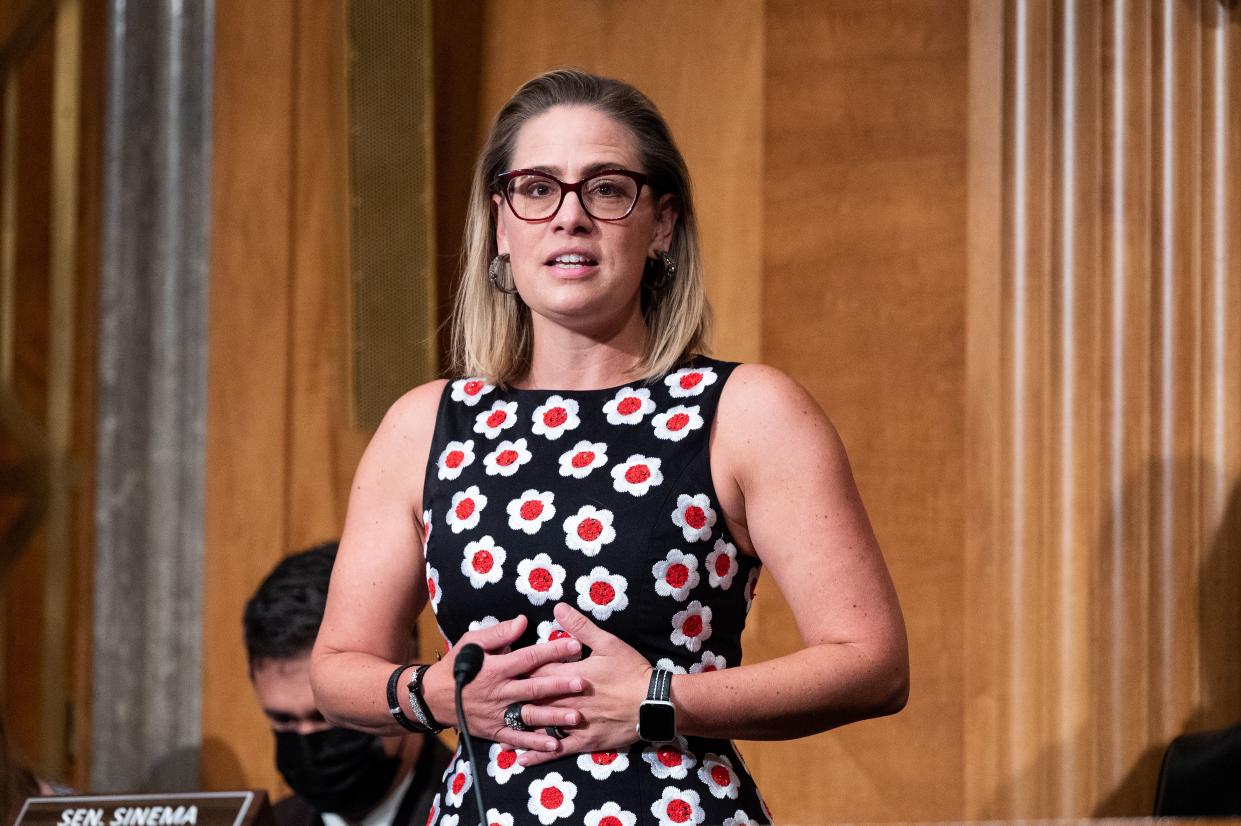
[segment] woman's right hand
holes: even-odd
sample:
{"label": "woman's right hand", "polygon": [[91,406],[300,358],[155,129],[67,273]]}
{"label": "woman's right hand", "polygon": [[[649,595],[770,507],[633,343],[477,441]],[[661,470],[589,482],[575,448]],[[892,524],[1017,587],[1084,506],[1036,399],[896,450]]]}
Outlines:
{"label": "woman's right hand", "polygon": [[[462,699],[465,716],[471,734],[518,748],[554,752],[558,741],[544,732],[546,726],[572,726],[579,722],[577,711],[555,705],[556,699],[581,693],[584,686],[582,678],[572,673],[541,677],[526,677],[544,665],[577,659],[582,647],[576,639],[568,638],[507,650],[526,629],[527,619],[521,616],[463,635],[452,648],[454,653],[467,643],[476,643],[487,653],[481,670],[463,691]],[[423,678],[423,697],[439,724],[455,725],[457,720],[454,701],[453,654],[430,666]],[[504,711],[514,702],[524,702],[523,720],[532,730],[524,732],[504,726]]]}

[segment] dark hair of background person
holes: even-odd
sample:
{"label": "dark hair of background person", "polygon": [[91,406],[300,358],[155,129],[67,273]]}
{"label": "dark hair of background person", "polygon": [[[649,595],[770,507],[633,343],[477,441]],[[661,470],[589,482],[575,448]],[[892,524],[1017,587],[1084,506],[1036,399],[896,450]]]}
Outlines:
{"label": "dark hair of background person", "polygon": [[10,749],[2,719],[0,715],[0,823],[12,823],[16,818],[22,804],[29,797],[38,795],[40,791],[38,781],[32,772],[16,760]]}
{"label": "dark hair of background person", "polygon": [[330,541],[286,557],[270,572],[247,603],[243,615],[244,638],[250,667],[263,660],[296,658],[311,651],[323,618],[331,572],[338,549],[338,542]]}

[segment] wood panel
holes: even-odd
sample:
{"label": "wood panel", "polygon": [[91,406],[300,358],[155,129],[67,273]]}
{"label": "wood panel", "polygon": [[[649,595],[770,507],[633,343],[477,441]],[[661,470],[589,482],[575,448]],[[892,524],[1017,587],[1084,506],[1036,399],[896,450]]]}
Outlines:
{"label": "wood panel", "polygon": [[260,6],[226,1],[217,5],[216,103],[208,464],[208,528],[204,655],[203,784],[208,788],[264,787],[282,796],[287,792],[274,766],[273,740],[247,680],[241,618],[245,601],[281,556],[340,535],[352,477],[369,434],[352,429],[349,397],[347,10],[346,0],[300,5],[291,1]]}
{"label": "wood panel", "polygon": [[[758,745],[746,751],[778,819],[791,822],[952,819],[962,810],[961,682],[964,401],[966,134],[969,17],[960,3],[857,0],[820,4],[792,1],[767,3],[763,353],[764,360],[789,372],[813,393],[840,429],[903,605],[910,636],[912,691],[908,708],[897,717],[855,725],[802,740]],[[774,588],[759,587],[759,656],[779,654],[802,645],[795,626]]]}
{"label": "wood panel", "polygon": [[32,537],[7,536],[17,557],[3,581],[4,711],[16,749],[44,775],[80,785],[87,777],[81,759],[89,744],[90,627],[89,616],[92,521],[95,353],[94,347],[99,204],[102,188],[98,162],[102,125],[101,46],[102,4],[97,2],[39,5],[27,2],[0,6],[0,62],[10,84],[13,122],[3,126],[10,165],[0,175],[10,213],[11,293],[2,371],[21,407],[10,408],[0,443],[11,478],[3,503],[5,529],[13,529],[17,511],[41,499],[46,509],[35,507]]}
{"label": "wood panel", "polygon": [[294,211],[290,195],[294,172],[294,72],[296,17],[294,0],[262,3],[222,0],[216,4],[216,36],[208,396],[206,518],[203,611],[202,779],[205,788],[241,788],[266,784],[272,776],[273,750],[267,726],[248,685],[240,621],[245,600],[286,549],[288,540],[290,341]]}
{"label": "wood panel", "polygon": [[971,414],[968,489],[980,512],[970,519],[966,611],[967,817],[1032,817],[1145,814],[1152,806],[1159,757],[1170,738],[1181,731],[1224,725],[1241,715],[1236,658],[1241,632],[1241,533],[1237,529],[1241,448],[1237,401],[1241,372],[1241,273],[1228,241],[1238,235],[1237,129],[1238,25],[1221,3],[1139,0],[1092,3],[1017,1],[1004,4],[976,3],[973,161],[968,408]]}
{"label": "wood panel", "polygon": [[517,4],[494,0],[485,3],[481,42],[458,41],[455,48],[476,52],[482,62],[476,144],[468,150],[472,160],[494,113],[522,83],[541,72],[558,66],[573,66],[626,80],[650,95],[668,121],[691,172],[702,240],[708,294],[716,311],[715,355],[730,359],[756,361],[760,350],[759,326],[762,292],[760,251],[762,195],[761,170],[763,6],[742,0],[667,3],[656,0],[598,0],[589,3],[549,0]]}
{"label": "wood panel", "polygon": [[334,1],[299,6],[297,21],[296,102],[293,146],[293,209],[296,216],[292,229],[293,267],[291,337],[291,384],[288,415],[290,439],[286,549],[291,551],[339,536],[354,472],[370,434],[352,429],[349,390],[349,223],[347,56],[347,3]]}

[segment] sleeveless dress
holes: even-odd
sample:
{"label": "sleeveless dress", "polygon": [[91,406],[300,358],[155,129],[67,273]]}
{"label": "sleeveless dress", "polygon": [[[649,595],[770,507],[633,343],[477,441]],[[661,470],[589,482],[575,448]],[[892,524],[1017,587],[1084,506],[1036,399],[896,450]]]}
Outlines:
{"label": "sleeveless dress", "polygon": [[[652,383],[589,391],[504,390],[477,378],[449,382],[441,399],[424,486],[428,596],[442,635],[450,644],[466,633],[524,612],[530,625],[515,647],[566,636],[551,613],[557,600],[570,603],[656,664],[684,675],[740,665],[741,637],[761,563],[738,552],[724,527],[710,473],[708,440],[720,393],[735,365],[699,357]],[[624,751],[574,755],[527,769],[497,743],[475,738],[476,767],[459,746],[426,822],[443,826],[470,826],[478,821],[471,785],[481,782],[490,824],[584,824],[591,826],[770,823],[770,814],[738,752],[729,740],[682,737],[665,744],[636,743]]]}

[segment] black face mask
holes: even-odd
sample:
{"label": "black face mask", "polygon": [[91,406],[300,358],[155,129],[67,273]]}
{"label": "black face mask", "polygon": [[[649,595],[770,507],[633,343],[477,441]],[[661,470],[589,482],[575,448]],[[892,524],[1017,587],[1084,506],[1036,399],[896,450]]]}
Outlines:
{"label": "black face mask", "polygon": [[277,768],[290,787],[320,812],[360,816],[366,814],[381,802],[391,787],[400,764],[399,758],[388,756],[383,750],[381,737],[344,728],[332,728],[307,735],[290,732],[275,732]]}

